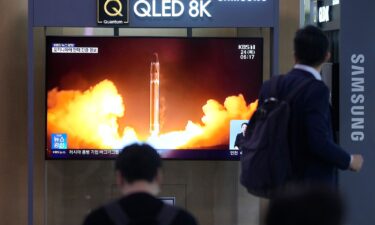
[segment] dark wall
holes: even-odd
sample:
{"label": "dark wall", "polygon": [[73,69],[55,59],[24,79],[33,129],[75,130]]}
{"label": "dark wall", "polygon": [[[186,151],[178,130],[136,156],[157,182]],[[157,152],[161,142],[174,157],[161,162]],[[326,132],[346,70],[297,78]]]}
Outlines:
{"label": "dark wall", "polygon": [[27,110],[27,51],[27,0],[6,1],[2,1],[0,5],[0,34],[1,38],[0,47],[0,144],[0,211],[1,224],[17,225],[18,224],[26,224],[27,220],[27,148],[26,140]]}

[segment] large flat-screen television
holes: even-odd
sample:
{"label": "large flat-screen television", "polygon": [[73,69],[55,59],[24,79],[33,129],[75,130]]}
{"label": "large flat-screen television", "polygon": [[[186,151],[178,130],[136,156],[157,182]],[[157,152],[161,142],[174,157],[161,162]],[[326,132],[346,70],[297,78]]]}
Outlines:
{"label": "large flat-screen television", "polygon": [[182,38],[160,37],[61,37],[47,36],[46,44],[46,159],[110,159],[115,157],[123,147],[135,142],[146,142],[155,147],[164,159],[238,160],[240,152],[234,146],[236,135],[241,132],[241,124],[249,119],[255,109],[257,97],[262,81],[263,55],[263,40],[259,38]]}

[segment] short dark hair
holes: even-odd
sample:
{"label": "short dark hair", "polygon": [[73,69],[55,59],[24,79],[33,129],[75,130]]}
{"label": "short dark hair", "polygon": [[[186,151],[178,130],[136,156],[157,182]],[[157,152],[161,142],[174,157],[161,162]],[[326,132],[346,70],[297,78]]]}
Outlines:
{"label": "short dark hair", "polygon": [[322,30],[312,25],[309,25],[297,31],[294,40],[294,46],[295,56],[299,63],[306,65],[315,67],[323,63],[327,54],[329,50],[329,41],[327,37]]}
{"label": "short dark hair", "polygon": [[115,165],[115,169],[120,172],[122,176],[127,182],[131,183],[135,181],[141,180],[145,180],[151,183],[155,178],[160,167],[161,169],[162,163],[161,158],[154,148],[149,145],[145,144],[133,144],[123,148],[116,161]]}
{"label": "short dark hair", "polygon": [[246,122],[245,122],[241,124],[241,129],[243,125],[246,125],[247,127],[248,123]]}
{"label": "short dark hair", "polygon": [[344,221],[344,216],[345,212],[344,208],[344,204],[340,194],[336,189],[321,186],[319,187],[312,187],[295,190],[285,193],[270,201],[269,207],[266,216],[266,225],[342,225]]}

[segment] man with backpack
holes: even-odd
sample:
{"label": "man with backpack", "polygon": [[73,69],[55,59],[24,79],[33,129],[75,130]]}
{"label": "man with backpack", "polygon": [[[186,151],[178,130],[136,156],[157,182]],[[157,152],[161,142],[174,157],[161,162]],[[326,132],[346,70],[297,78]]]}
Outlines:
{"label": "man with backpack", "polygon": [[162,162],[160,157],[156,151],[150,146],[146,144],[134,144],[124,148],[117,158],[115,166],[117,182],[121,191],[123,196],[119,199],[95,210],[87,216],[83,224],[86,225],[198,225],[195,219],[191,214],[184,210],[164,203],[159,199],[155,197],[159,191],[161,180],[161,167]]}
{"label": "man with backpack", "polygon": [[311,25],[297,31],[294,41],[295,66],[286,76],[274,76],[271,80],[264,83],[260,92],[258,109],[249,123],[247,134],[251,134],[243,147],[241,181],[249,192],[262,197],[275,197],[276,190],[292,184],[297,185],[327,185],[333,187],[337,187],[337,169],[358,171],[362,168],[363,158],[358,154],[351,155],[334,142],[328,87],[322,82],[320,73],[322,64],[330,58],[328,37],[318,28]]}

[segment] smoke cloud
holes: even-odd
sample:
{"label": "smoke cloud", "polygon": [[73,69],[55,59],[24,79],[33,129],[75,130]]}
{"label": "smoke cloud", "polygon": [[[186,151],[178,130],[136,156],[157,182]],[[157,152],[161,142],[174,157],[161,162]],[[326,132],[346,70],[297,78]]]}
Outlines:
{"label": "smoke cloud", "polygon": [[124,117],[125,113],[125,105],[114,83],[108,80],[104,80],[85,91],[67,90],[59,90],[55,88],[48,92],[47,130],[49,137],[53,133],[68,133],[68,147],[72,149],[85,148],[98,148],[109,149],[113,148],[117,149],[134,142],[139,141],[146,141],[156,148],[162,149],[213,148],[228,145],[229,141],[229,130],[230,120],[245,120],[251,117],[257,106],[257,101],[247,104],[242,94],[227,97],[223,104],[213,99],[209,99],[202,108],[203,113],[200,121],[187,121],[184,130],[169,132],[154,137],[150,137],[146,140],[139,140],[136,130],[131,127],[125,127],[123,131],[119,133],[119,128],[118,119]]}

